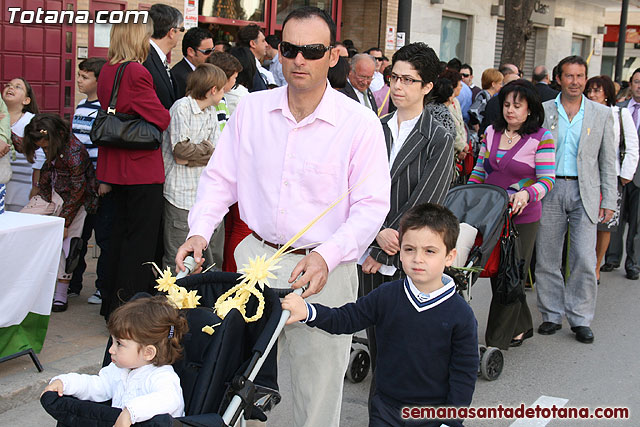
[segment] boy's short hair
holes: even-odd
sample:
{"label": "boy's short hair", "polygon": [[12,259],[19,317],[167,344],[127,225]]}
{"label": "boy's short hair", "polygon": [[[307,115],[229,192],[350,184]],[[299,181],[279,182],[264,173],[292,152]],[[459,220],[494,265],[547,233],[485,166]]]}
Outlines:
{"label": "boy's short hair", "polygon": [[230,54],[226,52],[213,52],[206,60],[205,62],[216,66],[220,68],[226,75],[227,79],[231,77],[235,72],[240,73],[243,68],[240,62],[237,58]]}
{"label": "boy's short hair", "polygon": [[216,66],[208,63],[204,63],[197,66],[195,70],[191,73],[189,75],[187,79],[186,94],[197,100],[202,100],[206,98],[208,92],[215,86],[219,91],[223,89],[227,81],[227,78],[223,70]]}
{"label": "boy's short hair", "polygon": [[107,326],[110,334],[117,339],[123,339],[135,341],[143,346],[152,345],[156,348],[156,357],[150,362],[157,366],[172,364],[182,356],[181,339],[188,330],[187,320],[181,315],[179,310],[172,305],[165,296],[157,296],[148,298],[144,297],[132,300],[119,307],[110,315]]}
{"label": "boy's short hair", "polygon": [[401,217],[399,228],[399,240],[402,245],[403,234],[407,231],[416,229],[427,228],[440,234],[443,240],[448,253],[456,247],[460,226],[457,217],[448,209],[440,205],[429,203],[414,206]]}
{"label": "boy's short hair", "polygon": [[97,80],[99,76],[101,69],[107,61],[105,58],[97,57],[91,57],[80,62],[78,65],[79,70],[87,72],[92,72]]}

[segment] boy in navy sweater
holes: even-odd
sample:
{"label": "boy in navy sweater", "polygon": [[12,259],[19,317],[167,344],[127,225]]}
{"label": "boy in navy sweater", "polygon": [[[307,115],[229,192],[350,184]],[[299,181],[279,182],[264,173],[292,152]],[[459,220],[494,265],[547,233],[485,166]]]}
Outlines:
{"label": "boy in navy sweater", "polygon": [[411,412],[402,408],[430,406],[464,407],[470,405],[477,377],[478,359],[477,323],[471,308],[456,292],[453,280],[443,273],[445,267],[452,264],[456,255],[455,246],[459,231],[459,221],[447,208],[432,204],[422,204],[412,208],[401,219],[399,232],[402,267],[408,277],[384,284],[356,302],[337,308],[330,308],[317,304],[308,304],[299,295],[291,294],[283,300],[282,307],[291,311],[290,323],[300,321],[334,334],[350,334],[375,325],[378,347],[376,377],[376,391],[371,401],[369,426],[442,426],[460,426],[461,420],[404,419]]}

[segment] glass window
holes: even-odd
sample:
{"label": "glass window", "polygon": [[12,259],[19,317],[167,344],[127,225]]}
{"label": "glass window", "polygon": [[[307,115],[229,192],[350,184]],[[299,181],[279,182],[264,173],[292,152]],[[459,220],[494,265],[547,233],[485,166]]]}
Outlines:
{"label": "glass window", "polygon": [[572,40],[572,44],[571,53],[572,55],[585,56],[585,48],[586,40],[583,38],[574,37]]}
{"label": "glass window", "polygon": [[248,21],[263,22],[265,19],[265,0],[203,0],[199,2],[199,14],[205,16],[229,19],[243,20]]}
{"label": "glass window", "polygon": [[448,16],[442,16],[442,25],[440,47],[440,60],[444,61],[448,61],[454,58],[458,58],[463,62],[465,62],[465,50],[467,27],[467,20]]}
{"label": "glass window", "polygon": [[332,0],[317,1],[311,0],[292,0],[284,1],[280,0],[282,1],[278,1],[277,7],[277,11],[276,24],[281,25],[288,14],[292,11],[298,8],[306,6],[311,6],[319,8],[325,10],[331,17],[332,9]]}

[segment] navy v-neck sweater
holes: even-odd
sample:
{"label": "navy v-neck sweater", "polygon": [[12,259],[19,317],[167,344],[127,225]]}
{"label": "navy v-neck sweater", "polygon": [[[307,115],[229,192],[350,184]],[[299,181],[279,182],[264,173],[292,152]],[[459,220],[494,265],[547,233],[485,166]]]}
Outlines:
{"label": "navy v-neck sweater", "polygon": [[444,301],[423,311],[418,311],[409,300],[410,291],[405,290],[406,282],[402,279],[382,285],[357,301],[338,308],[330,308],[317,304],[312,304],[316,310],[315,319],[306,323],[334,334],[351,334],[371,326],[376,326],[377,353],[376,384],[377,390],[382,396],[402,404],[413,405],[424,405],[469,406],[474,392],[479,360],[478,351],[477,322],[471,309],[461,296],[455,293]]}

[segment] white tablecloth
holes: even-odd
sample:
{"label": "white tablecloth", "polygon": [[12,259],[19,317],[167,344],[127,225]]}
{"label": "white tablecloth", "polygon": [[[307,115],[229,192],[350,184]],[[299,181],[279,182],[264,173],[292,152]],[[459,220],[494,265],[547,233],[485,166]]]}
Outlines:
{"label": "white tablecloth", "polygon": [[0,217],[0,328],[20,324],[29,312],[44,315],[50,315],[62,245],[64,226],[64,219],[60,218],[11,212],[4,212]]}

